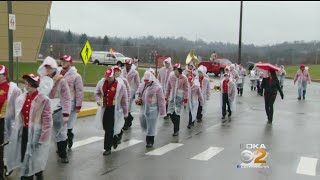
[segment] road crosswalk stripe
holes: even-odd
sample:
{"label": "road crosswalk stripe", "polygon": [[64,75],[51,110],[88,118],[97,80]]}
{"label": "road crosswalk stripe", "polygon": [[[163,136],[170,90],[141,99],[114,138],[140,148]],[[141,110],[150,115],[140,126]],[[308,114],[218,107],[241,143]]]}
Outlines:
{"label": "road crosswalk stripe", "polygon": [[148,155],[162,155],[170,151],[180,147],[181,146],[183,146],[183,144],[177,143],[170,143],[162,147],[156,149],[145,154]]}
{"label": "road crosswalk stripe", "polygon": [[213,157],[218,154],[222,151],[224,150],[224,148],[218,147],[211,147],[209,148],[203,152],[191,158],[191,159],[203,161],[207,161]]}
{"label": "road crosswalk stripe", "polygon": [[79,141],[73,143],[72,149],[78,148],[78,147],[86,145],[94,142],[99,141],[104,139],[104,137],[92,137],[87,139]]}
{"label": "road crosswalk stripe", "polygon": [[318,159],[314,158],[302,157],[300,157],[300,161],[298,165],[296,173],[305,175],[314,176],[316,175],[316,168]]}
{"label": "road crosswalk stripe", "polygon": [[118,145],[117,149],[112,149],[113,152],[114,150],[114,152],[122,150],[131,146],[133,146],[142,142],[144,141],[140,140],[131,139],[131,140],[124,142],[122,142],[122,143]]}

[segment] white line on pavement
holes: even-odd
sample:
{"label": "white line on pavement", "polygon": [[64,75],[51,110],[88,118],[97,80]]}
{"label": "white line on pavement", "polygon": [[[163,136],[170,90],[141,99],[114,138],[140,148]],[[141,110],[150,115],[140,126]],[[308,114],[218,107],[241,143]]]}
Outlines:
{"label": "white line on pavement", "polygon": [[219,153],[224,150],[224,148],[218,147],[211,147],[209,148],[205,151],[191,158],[191,159],[203,161],[207,161]]}
{"label": "white line on pavement", "polygon": [[122,142],[122,143],[118,145],[117,149],[112,149],[112,151],[117,152],[115,151],[119,151],[121,150],[129,147],[140,143],[144,141],[140,140],[131,139],[131,140],[124,142]]}
{"label": "white line on pavement", "polygon": [[318,159],[314,158],[302,157],[301,156],[300,161],[298,165],[296,173],[301,174],[312,176],[315,176],[316,174],[316,168]]}
{"label": "white line on pavement", "polygon": [[90,138],[76,142],[73,144],[72,149],[74,149],[78,147],[86,145],[94,142],[99,141],[104,139],[104,137],[92,137]]}
{"label": "white line on pavement", "polygon": [[148,155],[162,155],[181,146],[183,146],[183,144],[177,143],[172,143],[168,144],[164,146],[154,150],[147,153],[145,154]]}

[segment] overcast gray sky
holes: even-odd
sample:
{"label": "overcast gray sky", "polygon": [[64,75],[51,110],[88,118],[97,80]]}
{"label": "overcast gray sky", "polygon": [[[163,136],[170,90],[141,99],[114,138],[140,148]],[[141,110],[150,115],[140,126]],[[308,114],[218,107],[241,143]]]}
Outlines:
{"label": "overcast gray sky", "polygon": [[[152,35],[158,37],[177,37],[182,36],[188,39],[193,40],[200,38],[208,42],[213,42],[217,41],[234,43],[238,43],[240,5],[240,1],[224,2],[177,2],[169,2],[165,1],[161,2],[99,2],[92,1],[76,2],[63,2],[53,1],[51,11],[52,29],[69,30],[78,33],[85,33],[90,36],[100,36],[135,37]],[[243,4],[243,31],[242,38],[245,44],[252,43],[256,45],[262,45],[280,43],[286,41],[303,40],[307,41],[320,40],[320,2],[296,2],[292,1],[262,2],[245,2]]]}

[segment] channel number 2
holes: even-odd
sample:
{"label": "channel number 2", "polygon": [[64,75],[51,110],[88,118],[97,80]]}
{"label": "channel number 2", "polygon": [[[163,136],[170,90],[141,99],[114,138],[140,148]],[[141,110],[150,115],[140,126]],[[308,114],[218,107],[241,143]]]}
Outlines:
{"label": "channel number 2", "polygon": [[263,160],[266,156],[267,155],[266,150],[262,149],[258,149],[260,150],[256,150],[255,153],[255,154],[259,156],[254,160],[254,163],[266,163],[266,160]]}

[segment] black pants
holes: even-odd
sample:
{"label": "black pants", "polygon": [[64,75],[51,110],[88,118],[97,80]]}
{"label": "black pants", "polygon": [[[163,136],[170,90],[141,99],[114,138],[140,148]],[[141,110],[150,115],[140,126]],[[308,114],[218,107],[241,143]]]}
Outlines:
{"label": "black pants", "polygon": [[[43,180],[43,171],[41,171],[35,174],[36,178],[36,180]],[[34,178],[34,176],[25,177],[27,176],[23,176],[22,175],[21,180],[33,180]]]}
{"label": "black pants", "polygon": [[27,148],[28,138],[28,128],[25,128],[24,126],[22,133],[21,149],[21,162],[23,162],[25,154]]}
{"label": "black pants", "polygon": [[104,149],[107,150],[111,150],[111,148],[113,144],[114,138],[113,139],[114,129],[114,114],[115,106],[107,106],[106,108],[105,106],[105,111],[103,117],[103,127],[105,131],[104,144]]}
{"label": "black pants", "polygon": [[[0,118],[0,144],[3,144],[4,142],[4,126],[5,122],[4,118]],[[4,171],[4,160],[3,162],[4,150],[3,152],[4,147],[2,146],[0,146],[0,171],[1,175],[0,180],[2,177],[2,175]]]}
{"label": "black pants", "polygon": [[154,136],[146,136],[146,143],[149,144],[154,144]]}
{"label": "black pants", "polygon": [[200,106],[200,102],[199,100],[199,104],[197,112],[197,117],[198,121],[200,119],[202,119],[202,114],[203,108],[204,107]]}
{"label": "black pants", "polygon": [[58,153],[59,157],[65,159],[63,158],[67,158],[67,141],[68,140],[64,141],[57,142]]}
{"label": "black pants", "polygon": [[276,97],[276,94],[269,94],[265,93],[264,95],[265,105],[265,109],[268,119],[268,120],[272,122],[273,118],[273,105],[275,101]]}
{"label": "black pants", "polygon": [[231,108],[230,107],[228,94],[224,93],[223,94],[222,109],[222,115],[225,116],[226,114],[226,106],[228,106],[228,112],[231,113]]}
{"label": "black pants", "polygon": [[192,123],[192,114],[193,113],[189,112],[189,121],[188,125],[191,125]]}
{"label": "black pants", "polygon": [[68,129],[67,135],[68,137],[68,141],[71,143],[73,141],[74,135],[72,131],[74,129]]}
{"label": "black pants", "polygon": [[134,118],[133,117],[129,111],[128,116],[129,117],[125,118],[125,122],[124,127],[128,127],[127,128],[132,126],[132,122]]}
{"label": "black pants", "polygon": [[174,111],[172,115],[171,113],[170,119],[171,117],[172,122],[174,125],[174,133],[178,132],[179,131],[180,121],[180,115],[177,115]]}

